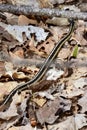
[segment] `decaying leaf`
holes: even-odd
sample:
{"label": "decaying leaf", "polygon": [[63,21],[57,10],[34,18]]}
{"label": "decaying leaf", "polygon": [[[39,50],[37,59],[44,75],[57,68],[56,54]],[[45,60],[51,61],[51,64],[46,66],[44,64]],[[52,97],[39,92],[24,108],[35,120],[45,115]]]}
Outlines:
{"label": "decaying leaf", "polygon": [[26,80],[29,78],[22,72],[14,72],[12,75],[13,78],[19,80],[17,79]]}
{"label": "decaying leaf", "polygon": [[58,110],[60,106],[60,100],[58,99],[55,99],[52,103],[52,101],[46,103],[48,104],[46,104],[36,112],[37,117],[38,121],[42,124],[46,122],[52,124],[58,117],[59,116],[55,116],[55,114]]}
{"label": "decaying leaf", "polygon": [[35,97],[33,100],[37,105],[41,107],[46,103],[46,99],[39,97]]}
{"label": "decaying leaf", "polygon": [[12,103],[11,102],[10,106],[6,111],[0,112],[0,119],[4,119],[6,121],[2,123],[0,127],[0,130],[5,129],[3,130],[7,130],[11,127],[16,123],[23,117],[23,121],[21,122],[24,124],[23,122],[28,123],[28,119],[25,120],[27,121],[24,121],[26,117],[24,116],[26,115],[25,112],[26,108],[27,104],[26,106],[28,98],[23,99],[23,101],[20,106],[18,110],[16,104],[20,103],[20,100],[17,93],[16,93],[13,98]]}
{"label": "decaying leaf", "polygon": [[84,93],[84,91],[80,89],[74,88],[73,85],[71,89],[68,89],[64,90],[60,93],[58,94],[66,98],[71,98],[85,94]]}
{"label": "decaying leaf", "polygon": [[8,30],[8,34],[9,33],[16,39],[21,43],[25,42],[24,41],[22,35],[22,33],[26,33],[25,34],[28,39],[31,39],[31,34],[35,34],[36,38],[36,39],[38,42],[45,41],[46,37],[47,37],[49,32],[45,32],[43,28],[32,26],[33,25],[28,26],[24,26],[12,25],[14,26],[8,25],[2,25],[2,23],[0,23],[0,26],[3,26],[4,27],[7,32]]}
{"label": "decaying leaf", "polygon": [[76,29],[75,38],[78,44],[81,45],[86,45],[87,44],[87,40],[83,37],[84,33],[85,27],[84,21],[80,20],[78,22],[78,28]]}
{"label": "decaying leaf", "polygon": [[85,77],[83,77],[78,79],[74,81],[73,80],[73,85],[77,88],[83,88],[86,84],[87,86],[87,78]]}
{"label": "decaying leaf", "polygon": [[19,118],[16,118],[16,120],[14,116],[13,120],[12,118],[10,122],[6,122],[6,121],[0,125],[0,130],[7,130],[16,123],[18,122]]}
{"label": "decaying leaf", "polygon": [[61,130],[78,130],[84,126],[86,126],[87,125],[86,121],[87,123],[87,120],[85,116],[85,114],[76,114],[75,116],[71,116],[66,119],[67,120],[60,122],[62,123],[58,123],[54,125],[50,125],[48,126],[49,130],[58,130],[56,129]]}
{"label": "decaying leaf", "polygon": [[34,129],[28,122],[28,124],[24,126],[14,127],[7,129],[10,130],[36,130],[36,126]]}
{"label": "decaying leaf", "polygon": [[9,109],[4,112],[0,112],[0,119],[9,120],[10,118],[18,116],[16,105],[17,101],[18,101],[17,97],[17,93],[14,97],[14,99],[12,103],[11,103],[9,108],[7,108]]}
{"label": "decaying leaf", "polygon": [[10,80],[10,82],[2,83],[0,83],[0,100],[3,100],[4,95],[8,95],[11,90],[15,88],[18,84],[16,81],[11,82]]}
{"label": "decaying leaf", "polygon": [[78,100],[78,104],[82,107],[81,109],[81,113],[83,113],[87,112],[87,91],[85,91],[81,98]]}
{"label": "decaying leaf", "polygon": [[1,62],[0,60],[0,76],[5,73],[5,66],[4,62]]}
{"label": "decaying leaf", "polygon": [[26,5],[35,7],[39,7],[39,2],[36,0],[30,1],[32,0],[20,0],[22,1],[18,0],[10,0],[11,3],[15,5],[20,5],[18,6],[22,5]]}
{"label": "decaying leaf", "polygon": [[47,19],[46,23],[56,25],[62,26],[67,25],[69,24],[67,19],[65,18],[54,17],[51,19]]}
{"label": "decaying leaf", "polygon": [[54,125],[50,125],[48,126],[49,130],[58,130],[56,129],[61,130],[78,130],[76,129],[75,128],[75,121],[73,116],[70,117],[69,117],[64,121],[63,121],[60,123],[58,123]]}
{"label": "decaying leaf", "polygon": [[75,117],[75,122],[77,129],[77,130],[83,127],[83,126],[87,126],[87,119],[85,114],[76,114]]}
{"label": "decaying leaf", "polygon": [[18,19],[18,25],[22,25],[20,26],[32,24],[34,25],[37,25],[37,21],[32,19],[30,19],[23,15],[20,15]]}
{"label": "decaying leaf", "polygon": [[55,80],[61,77],[64,73],[64,71],[62,70],[58,70],[55,68],[51,69],[47,72],[46,76],[47,74],[47,80]]}
{"label": "decaying leaf", "polygon": [[[58,57],[59,57],[61,62],[58,62],[59,60],[57,60],[56,68],[51,69],[47,72],[46,77],[47,75],[47,80],[44,78],[33,85],[29,87],[29,90],[24,90],[18,96],[17,92],[12,98],[12,103],[8,102],[10,106],[8,108],[8,103],[4,109],[4,110],[0,112],[0,130],[60,130],[81,130],[87,126],[87,83],[87,35],[87,31],[86,22],[78,19],[77,23],[78,27],[76,26],[73,32],[70,40],[66,42],[59,52]],[[18,85],[22,84],[22,81],[28,82],[39,70],[38,68],[32,66],[33,64],[38,65],[40,68],[43,60],[40,58],[42,57],[46,57],[51,51],[57,42],[64,37],[69,30],[67,24],[68,26],[68,19],[64,18],[53,18],[49,20],[48,17],[37,17],[29,14],[29,18],[23,15],[17,16],[13,14],[6,13],[3,14],[7,17],[5,23],[1,17],[0,20],[0,36],[0,94],[0,102],[3,101],[4,97]],[[76,5],[73,5],[75,0],[32,0],[34,1],[28,0],[6,0],[6,2],[11,2],[14,4],[19,5],[24,4],[29,5],[35,7],[57,7],[61,9],[67,10],[73,10],[79,13],[80,9],[76,6],[80,3],[87,0],[82,0],[76,1]],[[77,52],[79,48],[79,53]],[[15,81],[17,79],[18,83]],[[64,4],[68,3],[68,5]],[[37,60],[39,56],[39,60]],[[55,64],[56,62],[52,63]]]}
{"label": "decaying leaf", "polygon": [[60,112],[66,111],[69,110],[71,105],[70,106],[71,103],[70,102],[66,100],[66,101],[62,99],[57,97],[58,98],[54,98],[56,99],[52,101],[48,101],[43,107],[38,110],[37,111],[36,113],[38,120],[41,124],[45,123],[45,122],[50,124],[54,123],[59,116]]}
{"label": "decaying leaf", "polygon": [[47,99],[54,100],[55,99],[52,94],[46,91],[42,91],[44,92],[38,92],[38,95],[42,97],[46,97]]}
{"label": "decaying leaf", "polygon": [[60,51],[59,55],[58,56],[59,58],[64,59],[68,58],[70,56],[71,52],[70,48],[62,48]]}

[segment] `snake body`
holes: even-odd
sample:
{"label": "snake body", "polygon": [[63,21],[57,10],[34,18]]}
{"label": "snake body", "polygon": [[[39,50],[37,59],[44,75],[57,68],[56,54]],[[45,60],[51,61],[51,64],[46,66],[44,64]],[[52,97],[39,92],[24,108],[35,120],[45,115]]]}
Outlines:
{"label": "snake body", "polygon": [[57,55],[64,44],[65,42],[69,40],[71,36],[74,29],[74,21],[72,20],[70,20],[70,27],[69,32],[65,35],[67,36],[65,36],[56,44],[51,52],[43,64],[39,71],[34,77],[35,78],[33,78],[29,81],[23,84],[19,85],[12,90],[2,103],[0,107],[1,107],[7,104],[10,100],[11,98],[12,100],[13,95],[18,91],[22,91],[26,89],[30,89],[28,88],[33,85],[37,82],[43,77],[47,70],[49,66],[54,59]]}

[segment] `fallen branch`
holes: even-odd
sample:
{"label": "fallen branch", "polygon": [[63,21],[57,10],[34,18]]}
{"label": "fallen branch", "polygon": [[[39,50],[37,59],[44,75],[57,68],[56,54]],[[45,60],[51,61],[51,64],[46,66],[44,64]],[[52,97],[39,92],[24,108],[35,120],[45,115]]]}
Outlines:
{"label": "fallen branch", "polygon": [[67,11],[55,9],[45,8],[40,8],[42,9],[38,8],[34,8],[29,6],[19,6],[13,5],[1,4],[0,7],[0,11],[3,12],[7,12],[12,13],[18,15],[22,14],[27,16],[32,15],[40,16],[55,17],[53,16],[58,17],[72,18],[75,19],[87,20],[87,13],[85,12],[81,12]]}

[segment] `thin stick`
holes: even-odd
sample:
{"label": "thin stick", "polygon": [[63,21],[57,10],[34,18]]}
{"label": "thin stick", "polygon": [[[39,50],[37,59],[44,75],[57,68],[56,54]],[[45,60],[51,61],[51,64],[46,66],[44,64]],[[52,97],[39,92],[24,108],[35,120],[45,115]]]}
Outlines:
{"label": "thin stick", "polygon": [[80,12],[68,11],[55,9],[45,8],[35,8],[28,6],[23,6],[25,5],[21,6],[11,5],[5,4],[1,4],[0,7],[0,11],[3,12],[7,12],[12,13],[18,15],[22,14],[27,16],[32,15],[40,16],[55,17],[53,16],[58,17],[72,18],[75,19],[87,20],[87,12]]}

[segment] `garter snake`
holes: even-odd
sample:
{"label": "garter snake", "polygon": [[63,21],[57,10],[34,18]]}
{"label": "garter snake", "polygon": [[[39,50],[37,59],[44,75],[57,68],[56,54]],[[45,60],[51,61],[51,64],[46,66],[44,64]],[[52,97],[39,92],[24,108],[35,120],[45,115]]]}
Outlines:
{"label": "garter snake", "polygon": [[9,94],[2,103],[0,107],[1,107],[7,104],[12,97],[17,91],[21,91],[27,89],[32,85],[33,85],[41,79],[46,72],[49,66],[53,60],[57,55],[64,44],[65,42],[69,40],[74,29],[74,21],[73,20],[69,20],[70,24],[70,28],[68,33],[65,35],[67,36],[65,36],[56,44],[51,52],[47,58],[42,66],[39,71],[35,76],[34,78],[27,82],[23,84],[19,85],[10,92]]}

